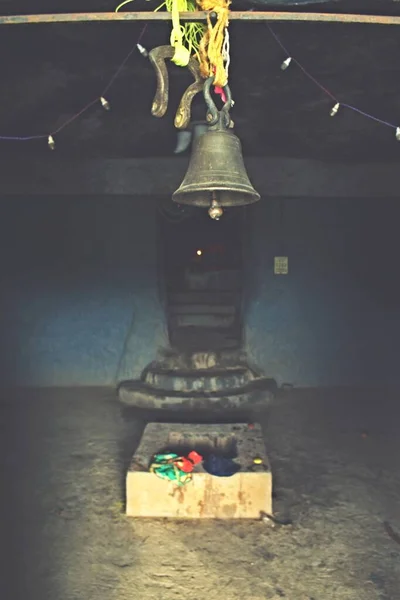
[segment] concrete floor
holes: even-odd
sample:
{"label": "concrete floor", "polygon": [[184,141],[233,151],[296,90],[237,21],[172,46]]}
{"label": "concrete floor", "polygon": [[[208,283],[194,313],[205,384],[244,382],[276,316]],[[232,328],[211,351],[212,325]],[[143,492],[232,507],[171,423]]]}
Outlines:
{"label": "concrete floor", "polygon": [[2,518],[0,576],[0,597],[9,600],[107,600],[111,599],[170,600],[259,600],[285,598],[292,600],[398,600],[400,596],[400,544],[388,534],[383,522],[388,521],[396,532],[400,531],[399,407],[398,394],[379,391],[294,391],[276,401],[265,432],[275,479],[275,508],[281,518],[290,517],[294,525],[275,529],[261,522],[184,522],[127,520],[122,512],[124,470],[138,442],[143,423],[123,420],[112,391],[91,389],[2,392],[0,405],[1,487]]}

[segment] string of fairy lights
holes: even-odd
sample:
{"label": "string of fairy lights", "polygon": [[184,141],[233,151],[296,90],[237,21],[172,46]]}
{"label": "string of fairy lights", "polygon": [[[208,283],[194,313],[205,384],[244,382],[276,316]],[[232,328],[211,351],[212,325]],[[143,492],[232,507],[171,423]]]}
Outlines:
{"label": "string of fairy lights", "polygon": [[395,131],[395,136],[397,141],[400,141],[400,126],[394,124],[376,117],[353,106],[344,102],[340,102],[338,98],[324,86],[314,77],[310,74],[298,60],[292,57],[286,46],[282,42],[278,35],[274,32],[271,26],[267,24],[268,29],[274,39],[288,57],[281,63],[281,68],[284,72],[289,67],[292,62],[296,64],[307,78],[308,78],[328,96],[334,103],[330,111],[330,116],[334,117],[338,112],[341,107],[348,109],[376,122],[391,128]]}
{"label": "string of fairy lights", "polygon": [[[111,106],[107,98],[107,94],[113,84],[134,52],[137,51],[144,57],[148,57],[148,52],[141,42],[148,27],[147,23],[142,29],[134,45],[125,57],[99,95],[77,112],[67,119],[55,129],[47,133],[20,136],[4,135],[0,135],[0,140],[7,141],[19,141],[46,140],[50,150],[55,150],[56,146],[55,137],[64,129],[94,106],[99,105],[106,111],[110,110]],[[281,70],[286,71],[293,62],[303,73],[310,80],[328,97],[332,100],[333,104],[330,110],[330,117],[336,116],[340,109],[347,109],[355,112],[369,119],[393,129],[395,133],[396,140],[400,142],[400,125],[396,125],[388,121],[381,119],[354,106],[341,101],[328,89],[323,85],[294,57],[269,24],[266,24],[269,31],[272,37],[283,51],[286,57],[281,64]]]}
{"label": "string of fairy lights", "polygon": [[107,93],[134,52],[139,51],[142,55],[147,57],[148,54],[146,49],[140,44],[147,28],[147,23],[142,29],[135,44],[128,53],[118,67],[100,94],[100,95],[87,104],[80,110],[67,119],[59,126],[54,130],[49,133],[38,134],[34,135],[16,136],[8,136],[0,135],[0,140],[11,141],[25,141],[47,139],[48,147],[54,151],[56,146],[54,137],[74,121],[80,117],[92,107],[100,103],[104,110],[108,111],[112,108],[106,97]]}

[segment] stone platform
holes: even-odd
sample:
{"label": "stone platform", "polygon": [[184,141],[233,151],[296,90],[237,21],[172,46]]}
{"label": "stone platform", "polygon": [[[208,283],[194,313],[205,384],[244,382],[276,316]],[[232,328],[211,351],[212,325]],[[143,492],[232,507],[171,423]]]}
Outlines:
{"label": "stone platform", "polygon": [[[126,479],[126,515],[132,517],[162,517],[177,518],[258,519],[263,513],[272,514],[272,476],[263,440],[261,428],[257,423],[251,427],[246,423],[206,425],[190,424],[150,423],[146,427],[140,444],[132,460]],[[235,475],[228,477],[220,477],[209,474],[201,464],[195,466],[192,481],[182,486],[162,479],[148,470],[154,453],[171,451],[185,456],[192,449],[205,457],[211,453],[231,458],[240,465],[240,469]],[[262,463],[257,465],[253,462],[255,458]]]}
{"label": "stone platform", "polygon": [[[236,411],[242,414],[251,414],[269,406],[276,394],[277,388],[275,380],[261,376],[247,364],[246,355],[242,350],[230,351],[183,353],[171,350],[146,366],[139,380],[121,381],[118,386],[118,397],[122,406],[149,410],[180,411],[196,411],[197,413],[211,411]],[[234,420],[245,418],[237,416]]]}
{"label": "stone platform", "polygon": [[263,378],[257,378],[240,387],[232,389],[222,389],[214,391],[194,390],[190,392],[184,392],[171,389],[160,389],[141,381],[126,381],[121,383],[118,388],[118,395],[121,406],[153,410],[178,411],[186,410],[207,411],[211,409],[217,411],[236,410],[251,411],[260,408],[268,407],[273,400],[276,392],[276,384],[274,380]]}

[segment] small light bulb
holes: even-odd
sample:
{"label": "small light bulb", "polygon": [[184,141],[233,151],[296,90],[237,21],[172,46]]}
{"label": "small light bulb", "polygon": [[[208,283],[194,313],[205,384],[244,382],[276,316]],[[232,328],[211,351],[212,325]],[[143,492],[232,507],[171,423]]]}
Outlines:
{"label": "small light bulb", "polygon": [[146,48],[144,47],[139,43],[136,44],[138,50],[143,57],[148,57],[149,54]]}
{"label": "small light bulb", "polygon": [[100,101],[102,106],[105,110],[109,111],[111,107],[110,104],[106,98],[102,97],[101,96]]}
{"label": "small light bulb", "polygon": [[211,205],[208,211],[209,217],[215,220],[219,220],[222,217],[223,213],[223,209],[219,204],[215,198],[213,198]]}
{"label": "small light bulb", "polygon": [[51,150],[55,150],[55,143],[54,139],[52,135],[49,135],[48,138],[48,145]]}
{"label": "small light bulb", "polygon": [[289,57],[283,61],[281,65],[281,69],[282,71],[286,70],[289,66],[293,58]]}
{"label": "small light bulb", "polygon": [[330,116],[333,117],[336,115],[340,107],[340,103],[338,101],[333,107],[330,112]]}
{"label": "small light bulb", "polygon": [[202,250],[200,249],[199,248],[196,252],[197,256],[202,256]]}
{"label": "small light bulb", "polygon": [[399,141],[400,141],[400,127],[397,127],[396,130],[396,140]]}

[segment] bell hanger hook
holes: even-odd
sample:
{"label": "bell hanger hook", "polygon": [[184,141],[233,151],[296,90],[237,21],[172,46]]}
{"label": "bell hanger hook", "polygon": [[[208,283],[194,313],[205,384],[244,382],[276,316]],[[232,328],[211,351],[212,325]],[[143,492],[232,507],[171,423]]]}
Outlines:
{"label": "bell hanger hook", "polygon": [[229,113],[233,105],[232,94],[229,85],[224,86],[223,89],[226,100],[221,110],[218,110],[212,97],[211,90],[214,80],[214,75],[205,80],[203,88],[203,94],[207,109],[206,120],[209,127],[215,129],[215,130],[233,128],[233,123]]}

